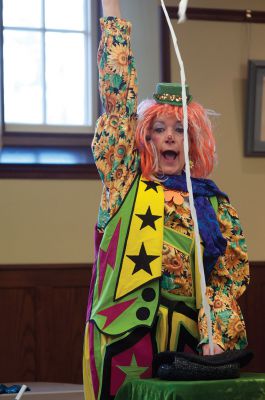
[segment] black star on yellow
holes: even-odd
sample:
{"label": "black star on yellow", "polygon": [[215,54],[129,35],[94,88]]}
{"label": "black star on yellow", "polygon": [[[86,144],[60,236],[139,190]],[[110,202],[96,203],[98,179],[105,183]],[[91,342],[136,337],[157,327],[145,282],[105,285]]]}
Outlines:
{"label": "black star on yellow", "polygon": [[150,267],[150,263],[154,260],[160,256],[148,255],[147,254],[145,248],[144,243],[142,243],[139,255],[135,256],[134,255],[130,256],[128,255],[127,257],[131,259],[135,264],[135,266],[132,274],[134,274],[139,271],[142,270],[143,270],[149,274],[152,275],[151,269]]}
{"label": "black star on yellow", "polygon": [[159,185],[160,187],[160,184],[153,181],[146,181],[142,180],[142,182],[146,184],[145,192],[146,191],[147,191],[151,189],[152,189],[156,192],[158,193],[157,188]]}
{"label": "black star on yellow", "polygon": [[143,221],[140,230],[141,230],[146,227],[149,226],[155,230],[156,230],[155,223],[156,220],[160,218],[161,218],[161,216],[155,215],[152,214],[150,206],[149,206],[146,212],[146,214],[136,214],[136,216],[137,216]]}

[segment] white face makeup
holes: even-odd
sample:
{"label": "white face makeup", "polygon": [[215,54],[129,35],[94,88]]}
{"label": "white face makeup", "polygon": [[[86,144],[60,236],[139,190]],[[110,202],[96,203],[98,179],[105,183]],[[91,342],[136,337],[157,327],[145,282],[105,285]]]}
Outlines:
{"label": "white face makeup", "polygon": [[150,131],[151,135],[151,139],[156,148],[158,154],[159,168],[159,173],[171,175],[181,174],[185,164],[183,144],[184,140],[183,135],[183,126],[181,122],[174,117],[160,116],[154,120],[152,127]]}

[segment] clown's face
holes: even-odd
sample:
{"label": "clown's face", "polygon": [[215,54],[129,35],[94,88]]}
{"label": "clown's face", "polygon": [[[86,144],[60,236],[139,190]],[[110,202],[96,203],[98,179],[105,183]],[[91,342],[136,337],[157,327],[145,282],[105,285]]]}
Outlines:
{"label": "clown's face", "polygon": [[154,121],[151,128],[150,132],[150,136],[152,141],[156,148],[158,155],[159,169],[159,173],[171,175],[181,174],[185,164],[183,144],[184,140],[183,133],[183,127],[182,123],[173,116],[170,117],[166,116],[158,116]]}

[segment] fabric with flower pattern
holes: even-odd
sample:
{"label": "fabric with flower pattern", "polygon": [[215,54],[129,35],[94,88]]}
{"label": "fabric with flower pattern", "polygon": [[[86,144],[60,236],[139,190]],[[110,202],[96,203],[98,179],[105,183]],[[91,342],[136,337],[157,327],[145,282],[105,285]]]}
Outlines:
{"label": "fabric with flower pattern", "polygon": [[[92,146],[95,162],[104,185],[101,199],[97,226],[99,230],[103,230],[112,216],[117,212],[132,184],[139,170],[140,161],[138,152],[135,147],[134,133],[137,122],[136,114],[138,85],[135,63],[131,48],[130,39],[131,24],[127,21],[111,17],[101,19],[102,37],[98,52],[99,80],[99,89],[105,112],[97,121],[95,134]],[[227,242],[227,247],[224,256],[219,258],[211,274],[207,291],[212,311],[214,340],[224,349],[243,348],[247,343],[245,327],[242,315],[236,300],[245,290],[249,280],[249,270],[245,240],[236,211],[225,198],[218,197],[218,206],[217,217],[221,231]],[[191,295],[192,291],[191,266],[188,259],[179,253],[167,248],[162,254],[163,272],[163,281],[169,291],[179,295]],[[179,192],[172,193],[165,191],[164,222],[165,226],[193,239],[194,229],[189,207],[186,196]],[[200,309],[198,323],[201,339],[201,344],[208,342],[204,311]]]}

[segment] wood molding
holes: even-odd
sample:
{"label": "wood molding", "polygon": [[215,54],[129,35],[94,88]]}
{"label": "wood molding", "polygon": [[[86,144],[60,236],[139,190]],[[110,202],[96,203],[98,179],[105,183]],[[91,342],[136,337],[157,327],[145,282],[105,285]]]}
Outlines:
{"label": "wood molding", "polygon": [[0,179],[50,179],[70,179],[68,180],[77,179],[99,180],[99,175],[95,164],[74,164],[70,165],[40,164],[0,164]]}
{"label": "wood molding", "polygon": [[[265,23],[265,11],[257,11],[249,9],[244,10],[234,9],[228,9],[206,8],[198,8],[188,7],[186,13],[187,19],[190,20],[218,21],[223,22],[230,22]],[[166,8],[171,19],[178,19],[178,7],[170,6]]]}
{"label": "wood molding", "polygon": [[45,270],[58,270],[85,270],[93,268],[91,263],[84,264],[86,263],[56,263],[52,264],[48,263],[50,264],[0,264],[0,272],[3,271],[8,271],[6,272],[13,271],[21,271],[32,270],[36,271]]}
{"label": "wood molding", "polygon": [[91,145],[93,137],[92,133],[83,134],[73,133],[49,133],[27,132],[15,132],[9,131],[4,134],[2,143],[4,147],[40,147],[59,147],[63,148],[68,146],[71,147],[83,147],[88,149]]}
{"label": "wood molding", "polygon": [[84,147],[68,146],[51,146],[47,147],[31,146],[14,146],[4,147],[1,152],[0,157],[1,161],[0,166],[0,179],[92,179],[90,180],[99,179],[99,175],[95,164],[90,144]]}
{"label": "wood molding", "polygon": [[265,268],[265,261],[250,261],[250,268]]}

